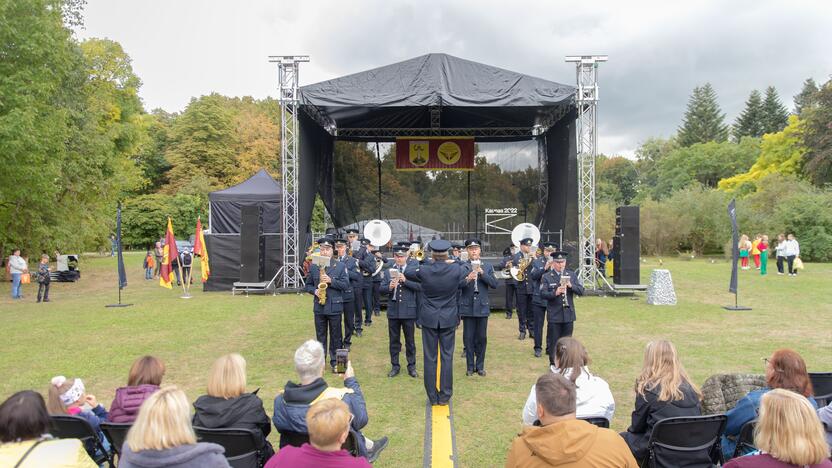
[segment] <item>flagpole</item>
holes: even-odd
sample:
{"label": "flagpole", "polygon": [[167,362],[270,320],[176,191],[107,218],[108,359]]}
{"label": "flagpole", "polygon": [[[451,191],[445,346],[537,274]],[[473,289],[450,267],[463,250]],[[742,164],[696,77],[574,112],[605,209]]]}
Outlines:
{"label": "flagpole", "polygon": [[[105,305],[106,308],[115,307],[128,307],[133,305],[131,304],[123,304],[121,300],[123,285],[126,285],[126,274],[124,273],[123,256],[121,232],[121,201],[118,201],[117,206],[116,234],[117,250],[117,271],[118,293],[118,303]],[[124,283],[121,282],[123,278]]]}

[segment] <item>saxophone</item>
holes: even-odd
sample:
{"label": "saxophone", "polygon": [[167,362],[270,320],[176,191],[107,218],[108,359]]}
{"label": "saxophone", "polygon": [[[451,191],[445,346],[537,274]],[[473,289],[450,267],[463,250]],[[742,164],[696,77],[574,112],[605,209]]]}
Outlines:
{"label": "saxophone", "polygon": [[[319,293],[318,302],[321,305],[325,305],[327,297],[326,292],[326,290],[328,286],[328,284],[322,281],[317,285],[317,292]],[[325,268],[323,272],[326,272]]]}

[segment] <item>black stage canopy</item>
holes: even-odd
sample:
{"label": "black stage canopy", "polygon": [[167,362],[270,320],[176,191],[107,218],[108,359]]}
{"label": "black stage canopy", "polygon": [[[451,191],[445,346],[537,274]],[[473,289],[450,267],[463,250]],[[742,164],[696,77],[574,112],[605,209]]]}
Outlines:
{"label": "black stage canopy", "polygon": [[[335,140],[374,142],[388,142],[404,136],[472,136],[483,142],[516,141],[538,139],[547,163],[548,187],[545,206],[537,223],[543,231],[563,230],[565,248],[574,249],[577,238],[577,170],[574,87],[443,54],[428,54],[416,58],[300,88],[299,137],[299,226],[301,246],[308,245],[311,215],[316,193],[320,194],[336,225],[345,225],[344,215],[335,211],[333,187],[333,149]],[[398,213],[387,213],[391,217],[397,217]]]}
{"label": "black stage canopy", "polygon": [[280,218],[282,198],[282,187],[264,170],[262,169],[247,180],[229,188],[209,193],[210,215],[209,226],[212,234],[240,234],[241,210],[243,206],[261,206],[263,233],[280,233],[281,227]]}

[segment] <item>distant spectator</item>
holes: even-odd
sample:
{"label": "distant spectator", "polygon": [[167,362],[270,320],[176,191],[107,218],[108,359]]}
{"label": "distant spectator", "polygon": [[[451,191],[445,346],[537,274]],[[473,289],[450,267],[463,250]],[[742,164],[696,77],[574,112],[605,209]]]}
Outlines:
{"label": "distant spectator", "polygon": [[777,243],[775,247],[776,257],[776,262],[778,271],[778,275],[784,275],[784,263],[786,260],[785,250],[786,246],[785,242],[786,240],[785,235],[781,233],[777,238]]}
{"label": "distant spectator", "polygon": [[0,466],[7,467],[33,468],[38,467],[91,468],[97,467],[84,448],[79,439],[54,439],[49,433],[51,425],[43,397],[37,392],[28,390],[15,393],[0,405]]}
{"label": "distant spectator", "polygon": [[342,448],[350,433],[350,421],[352,417],[349,408],[343,401],[329,398],[311,405],[306,415],[306,420],[310,442],[299,447],[287,446],[281,449],[278,454],[269,460],[264,468],[316,468],[320,467],[335,468],[367,468],[372,467],[364,457],[354,457],[348,452]]}
{"label": "distant spectator", "polygon": [[701,392],[690,380],[678,357],[677,351],[671,342],[664,340],[649,342],[645,351],[642,371],[635,383],[636,397],[635,408],[632,414],[632,422],[627,431],[622,434],[637,460],[641,461],[647,456],[648,443],[654,426],[659,420],[671,417],[690,416],[701,416]]}
{"label": "distant spectator", "polygon": [[733,459],[724,465],[727,468],[788,468],[793,467],[832,468],[832,461],[829,460],[830,450],[824,438],[823,429],[813,409],[804,397],[789,390],[775,389],[765,394],[762,398],[754,436],[754,444],[762,453]]}
{"label": "distant spectator", "polygon": [[595,257],[596,259],[596,266],[603,277],[605,276],[606,264],[609,255],[609,251],[606,244],[602,239],[598,238],[596,241]]}
{"label": "distant spectator", "polygon": [[150,281],[153,277],[153,271],[155,264],[155,260],[152,251],[148,250],[145,258],[143,264],[145,271],[145,279]]}
{"label": "distant spectator", "polygon": [[187,246],[180,255],[180,263],[182,267],[182,280],[190,283],[191,285],[193,282],[193,278],[191,275],[191,268],[193,261],[193,255],[190,250]]}
{"label": "distant spectator", "polygon": [[180,263],[179,256],[170,256],[170,262],[171,268],[175,275],[178,287],[181,284],[181,278]]}
{"label": "distant spectator", "polygon": [[760,405],[761,398],[770,390],[780,388],[790,390],[804,396],[813,407],[817,407],[815,400],[811,397],[813,390],[804,360],[797,352],[789,349],[779,349],[774,352],[770,358],[765,359],[766,363],[765,372],[767,388],[752,391],[738,401],[734,408],[725,413],[728,419],[722,442],[723,452],[726,460],[732,457],[736,446],[736,438],[739,434],[744,424],[755,419]]}
{"label": "distant spectator", "polygon": [[109,420],[115,423],[129,423],[135,420],[142,404],[150,395],[159,390],[165,371],[164,362],[153,356],[142,356],[133,363],[130,369],[126,387],[121,387],[116,390],[114,399],[110,407]]}
{"label": "distant spectator", "polygon": [[741,263],[741,268],[744,270],[750,269],[749,262],[749,257],[752,245],[747,235],[743,234],[741,236],[738,244],[739,256]]}
{"label": "distant spectator", "polygon": [[210,428],[242,428],[254,430],[259,436],[259,445],[266,457],[271,457],[274,453],[273,446],[265,439],[271,431],[271,422],[264,409],[262,401],[257,395],[258,389],[250,393],[245,393],[246,387],[246,362],[240,354],[228,354],[217,359],[213,364],[210,371],[207,388],[207,395],[200,396],[194,403],[195,413],[192,421],[194,426]]}
{"label": "distant spectator", "polygon": [[784,244],[784,252],[788,266],[789,276],[797,276],[797,271],[794,267],[795,258],[799,258],[800,252],[799,244],[794,235],[795,234],[788,234],[787,239]]}
{"label": "distant spectator", "polygon": [[189,468],[227,468],[229,465],[224,455],[224,447],[213,443],[198,442],[190,422],[189,405],[185,393],[174,386],[168,386],[152,394],[142,405],[137,417],[126,438],[119,461],[119,468],[139,468],[162,467]]}
{"label": "distant spectator", "polygon": [[832,401],[828,405],[818,409],[817,414],[824,427],[826,440],[828,445],[832,448]]}
{"label": "distant spectator", "polygon": [[630,468],[637,468],[637,463],[624,440],[612,430],[601,428],[584,421],[576,419],[576,391],[574,383],[559,373],[548,373],[539,377],[535,386],[536,400],[536,415],[541,427],[528,427],[513,442],[510,448],[505,466],[509,468],[520,467],[545,467],[556,466],[561,468],[603,466]]}
{"label": "distant spectator", "polygon": [[[585,348],[579,341],[571,337],[564,337],[557,341],[555,352],[555,360],[557,367],[552,366],[551,371],[564,376],[576,385],[576,417],[583,419],[593,417],[601,417],[611,421],[614,415],[615,405],[614,399],[607,382],[589,371],[588,365],[591,361]],[[523,424],[532,425],[537,417],[537,406],[535,386],[533,386],[525,405],[523,413]]]}
{"label": "distant spectator", "polygon": [[115,235],[111,233],[110,237],[111,245],[111,257],[115,256],[115,251],[118,247],[118,242]]}
{"label": "distant spectator", "polygon": [[761,234],[757,234],[752,242],[751,246],[751,250],[750,252],[755,265],[755,268],[759,270],[760,268],[760,252],[759,245],[762,241],[762,237]]}
{"label": "distant spectator", "polygon": [[368,417],[365,400],[355,376],[350,361],[343,376],[345,388],[329,387],[322,377],[326,363],[323,346],[317,340],[308,340],[297,349],[294,356],[295,367],[300,379],[300,385],[288,381],[282,393],[275,398],[273,422],[277,431],[287,431],[304,434],[308,432],[306,424],[306,413],[310,405],[317,401],[328,398],[338,399],[347,404],[353,417],[351,424],[351,430],[356,432],[359,448],[359,454],[366,457],[372,464],[389,442],[386,436],[374,441],[365,437],[360,431],[368,422]]}
{"label": "distant spectator", "polygon": [[11,275],[12,283],[11,295],[12,299],[22,299],[23,297],[21,291],[21,275],[28,272],[28,263],[20,255],[21,253],[19,249],[14,249],[9,259],[9,271]]}
{"label": "distant spectator", "polygon": [[37,296],[37,302],[49,302],[49,289],[51,280],[50,276],[49,255],[43,254],[40,262],[38,265],[38,270],[36,274],[36,278],[39,286]]}
{"label": "distant spectator", "polygon": [[156,241],[154,249],[155,265],[154,274],[154,278],[160,278],[160,270],[164,255],[163,248],[161,242]]}
{"label": "distant spectator", "polygon": [[[50,414],[60,415],[65,414],[82,417],[86,420],[97,433],[105,450],[109,452],[110,446],[100,428],[100,423],[108,421],[108,412],[97,400],[94,395],[86,393],[85,385],[80,378],[67,378],[63,376],[56,376],[51,379],[48,394],[47,408]],[[86,449],[93,458],[104,455],[95,451],[95,446],[87,442]]]}
{"label": "distant spectator", "polygon": [[760,252],[760,274],[764,277],[767,273],[768,254],[769,246],[769,239],[767,235],[762,235],[760,243],[758,244],[758,248]]}

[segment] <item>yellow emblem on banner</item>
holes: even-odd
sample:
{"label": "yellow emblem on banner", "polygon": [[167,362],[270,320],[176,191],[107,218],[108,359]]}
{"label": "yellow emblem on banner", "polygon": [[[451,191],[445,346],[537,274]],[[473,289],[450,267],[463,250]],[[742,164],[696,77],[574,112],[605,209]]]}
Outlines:
{"label": "yellow emblem on banner", "polygon": [[409,161],[415,166],[423,166],[427,164],[429,157],[429,141],[409,141]]}
{"label": "yellow emblem on banner", "polygon": [[461,155],[461,150],[458,144],[454,142],[448,141],[441,144],[438,148],[437,154],[438,158],[443,164],[448,165],[453,165],[457,163],[460,159]]}

